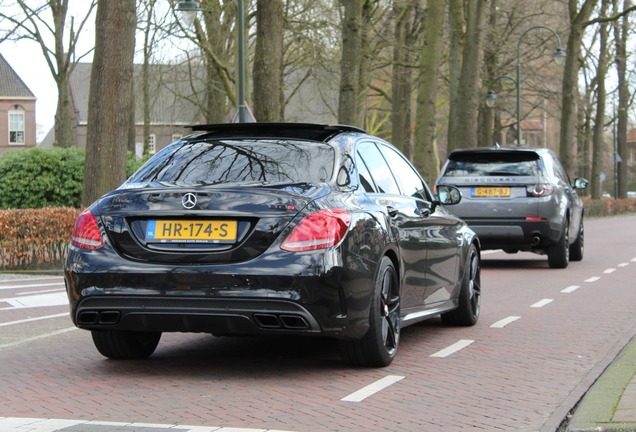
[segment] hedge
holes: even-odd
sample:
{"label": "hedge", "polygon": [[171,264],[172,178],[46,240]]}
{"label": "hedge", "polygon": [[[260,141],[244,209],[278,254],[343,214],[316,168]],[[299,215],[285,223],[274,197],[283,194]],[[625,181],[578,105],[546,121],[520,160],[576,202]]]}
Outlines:
{"label": "hedge", "polygon": [[69,243],[79,210],[72,208],[58,208],[0,210],[0,270],[35,270],[62,269],[63,263],[68,251]]}

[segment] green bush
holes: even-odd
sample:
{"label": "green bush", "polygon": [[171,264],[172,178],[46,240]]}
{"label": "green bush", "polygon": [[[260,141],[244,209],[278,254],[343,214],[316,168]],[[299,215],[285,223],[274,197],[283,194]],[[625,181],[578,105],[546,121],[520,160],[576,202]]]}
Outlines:
{"label": "green bush", "polygon": [[[8,152],[0,156],[0,176],[2,183],[0,190],[0,209],[15,209],[53,207],[65,207],[80,208],[83,185],[85,152],[76,148],[52,148],[46,149],[34,148],[26,150]],[[127,176],[132,175],[148,158],[136,160],[133,154],[129,153],[127,163]]]}
{"label": "green bush", "polygon": [[0,176],[2,183],[0,190],[0,209],[14,208],[69,207],[79,208],[82,190],[84,159],[84,153],[76,148],[63,149],[59,148],[46,149],[34,148],[28,150],[8,152],[0,156]]}

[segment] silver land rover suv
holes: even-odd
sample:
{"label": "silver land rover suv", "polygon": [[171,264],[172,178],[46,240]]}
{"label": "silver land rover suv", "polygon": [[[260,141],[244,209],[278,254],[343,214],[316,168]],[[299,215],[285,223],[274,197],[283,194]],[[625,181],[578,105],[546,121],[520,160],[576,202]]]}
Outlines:
{"label": "silver land rover suv", "polygon": [[451,152],[436,185],[454,185],[461,191],[462,197],[461,203],[447,209],[464,220],[479,236],[483,249],[502,249],[509,254],[524,251],[547,255],[549,266],[553,268],[566,268],[569,261],[582,261],[584,250],[583,203],[575,190],[585,188],[589,181],[579,177],[572,184],[556,155],[548,149],[496,148],[476,148]]}

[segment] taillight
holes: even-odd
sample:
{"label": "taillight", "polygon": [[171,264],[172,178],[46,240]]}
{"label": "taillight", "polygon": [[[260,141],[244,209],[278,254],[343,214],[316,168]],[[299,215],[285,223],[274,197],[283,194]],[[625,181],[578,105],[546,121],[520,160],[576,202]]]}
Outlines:
{"label": "taillight", "polygon": [[293,252],[297,252],[324,249],[338,244],[344,236],[349,226],[351,219],[351,215],[346,211],[338,209],[330,209],[320,211],[304,217],[294,228],[281,246],[282,249]]}
{"label": "taillight", "polygon": [[104,246],[104,242],[94,215],[90,211],[85,210],[78,216],[72,237],[71,244],[76,247],[91,250],[99,249]]}
{"label": "taillight", "polygon": [[527,195],[537,197],[547,196],[553,193],[555,189],[555,187],[551,185],[547,184],[540,184],[542,183],[531,186],[527,186]]}

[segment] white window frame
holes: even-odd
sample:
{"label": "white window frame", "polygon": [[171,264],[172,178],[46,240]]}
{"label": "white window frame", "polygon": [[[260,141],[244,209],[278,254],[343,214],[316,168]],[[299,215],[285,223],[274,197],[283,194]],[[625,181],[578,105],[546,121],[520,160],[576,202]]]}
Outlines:
{"label": "white window frame", "polygon": [[156,152],[156,134],[149,134],[148,139],[148,153],[151,154],[155,154]]}
{"label": "white window frame", "polygon": [[[24,146],[26,143],[26,132],[25,128],[26,118],[25,111],[21,110],[12,110],[8,112],[8,144],[14,146]],[[13,124],[12,119],[15,116],[21,116],[21,130]],[[21,131],[21,141],[16,140],[12,140],[12,133],[20,134]]]}
{"label": "white window frame", "polygon": [[182,134],[174,133],[171,138],[172,138],[172,141],[170,142],[174,142],[180,140],[183,136]]}

